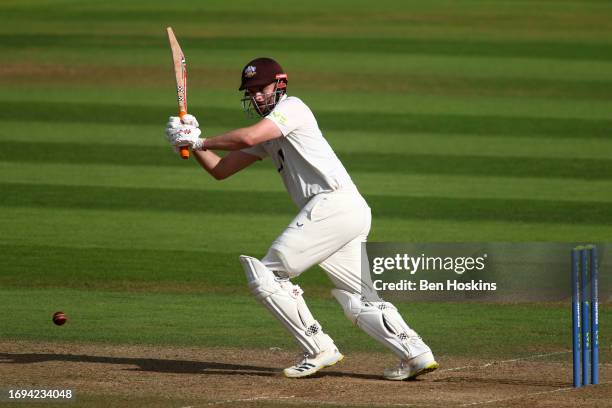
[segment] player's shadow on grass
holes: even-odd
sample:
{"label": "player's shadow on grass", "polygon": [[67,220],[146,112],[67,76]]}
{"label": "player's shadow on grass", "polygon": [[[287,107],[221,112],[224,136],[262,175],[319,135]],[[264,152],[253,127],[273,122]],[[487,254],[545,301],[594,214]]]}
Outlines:
{"label": "player's shadow on grass", "polygon": [[[127,365],[136,366],[136,368],[126,368],[125,371],[143,371],[163,373],[186,374],[211,374],[232,375],[281,376],[281,370],[277,368],[248,365],[200,361],[141,358],[115,357],[83,355],[40,353],[0,353],[0,365],[5,364],[28,364],[58,361],[70,362]],[[365,374],[330,371],[324,371],[316,374],[314,378],[327,376],[336,377],[346,377],[366,379],[380,379],[380,376]]]}

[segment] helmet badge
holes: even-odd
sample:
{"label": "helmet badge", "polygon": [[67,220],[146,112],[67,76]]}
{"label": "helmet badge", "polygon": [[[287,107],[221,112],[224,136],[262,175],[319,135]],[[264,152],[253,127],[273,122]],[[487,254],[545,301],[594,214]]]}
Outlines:
{"label": "helmet badge", "polygon": [[253,78],[256,74],[256,67],[252,65],[249,65],[249,66],[245,68],[244,75],[245,78]]}

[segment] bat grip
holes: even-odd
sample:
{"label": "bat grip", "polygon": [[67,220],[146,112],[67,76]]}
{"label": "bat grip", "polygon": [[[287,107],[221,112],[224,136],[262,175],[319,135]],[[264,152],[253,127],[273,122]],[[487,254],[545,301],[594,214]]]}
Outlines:
{"label": "bat grip", "polygon": [[[180,157],[185,160],[189,159],[190,154],[189,149],[188,147],[184,146],[185,147],[180,147]],[[180,111],[179,113],[179,117],[183,118],[182,117],[188,113],[185,111]]]}

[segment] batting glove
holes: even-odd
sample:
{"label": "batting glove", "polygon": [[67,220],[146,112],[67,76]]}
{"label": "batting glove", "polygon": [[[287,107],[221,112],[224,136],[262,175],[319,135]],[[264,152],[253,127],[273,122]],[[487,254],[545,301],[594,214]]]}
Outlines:
{"label": "batting glove", "polygon": [[179,152],[181,147],[187,146],[194,150],[203,150],[203,143],[204,139],[200,139],[201,130],[195,126],[183,124],[179,117],[170,117],[166,129],[166,135],[167,139],[174,148],[175,152]]}
{"label": "batting glove", "polygon": [[192,126],[197,127],[199,127],[199,124],[195,116],[190,114],[186,114],[182,116],[181,120],[183,124]]}

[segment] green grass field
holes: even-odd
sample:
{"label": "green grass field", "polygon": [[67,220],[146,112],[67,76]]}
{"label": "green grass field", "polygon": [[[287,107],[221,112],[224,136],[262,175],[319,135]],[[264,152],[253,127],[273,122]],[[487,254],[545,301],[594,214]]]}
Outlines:
{"label": "green grass field", "polygon": [[[286,349],[294,349],[293,339],[286,335],[284,329],[251,298],[244,296],[212,294],[126,293],[94,290],[40,289],[3,290],[0,304],[3,310],[11,310],[11,322],[7,319],[3,322],[9,330],[3,334],[8,338],[31,339],[47,341],[76,341],[189,346],[205,345],[219,347],[262,348],[279,347]],[[415,327],[422,327],[421,332],[439,354],[470,357],[477,348],[482,357],[523,357],[544,350],[563,350],[568,344],[568,329],[570,322],[566,308],[553,305],[494,305],[421,302],[413,305],[401,305],[401,310]],[[343,350],[384,352],[384,348],[358,330],[354,329],[333,300],[316,298],[309,301],[311,308]],[[71,310],[70,323],[60,329],[51,325],[48,309]],[[447,333],[460,333],[466,340],[448,342]],[[609,318],[607,309],[602,319]],[[431,323],[437,315],[436,325]]]}
{"label": "green grass field", "polygon": [[[166,2],[4,0],[0,6],[0,308],[0,339],[260,348],[279,347],[298,350],[282,329],[249,294],[237,255],[261,256],[296,211],[270,161],[264,161],[222,183],[212,179],[192,161],[181,161],[167,145],[163,131],[168,116],[176,114],[173,74],[164,28],[172,25],[187,57],[189,72],[189,105],[208,137],[250,123],[241,111],[237,89],[241,67],[250,59],[264,55],[278,59],[289,73],[289,93],[301,97],[313,110],[324,133],[373,209],[372,241],[606,242],[612,237],[612,3],[597,0],[531,1],[376,1],[330,1],[255,3],[242,1]],[[570,348],[569,304],[506,305],[420,303],[400,305],[402,312],[440,354],[468,356],[476,349],[484,356],[518,356]],[[316,267],[298,279],[318,318],[346,351],[384,350],[349,324],[329,294],[332,285]],[[601,311],[602,358],[609,360],[612,310],[604,304]],[[64,328],[50,326],[50,315],[61,308],[72,318]]]}

